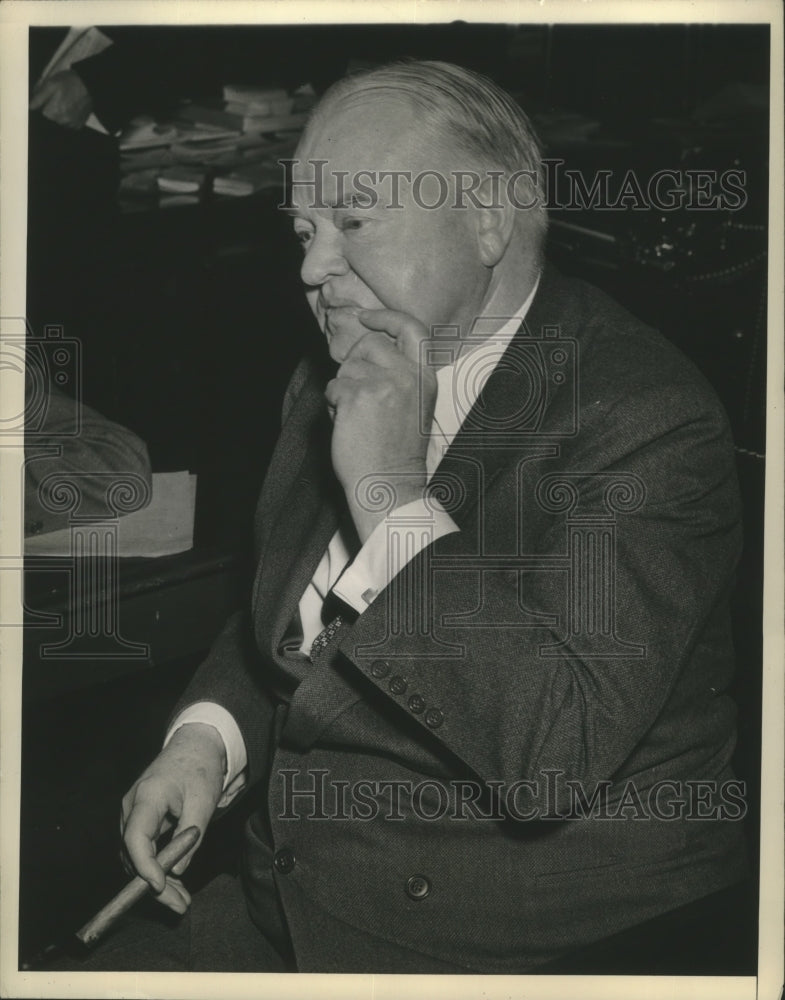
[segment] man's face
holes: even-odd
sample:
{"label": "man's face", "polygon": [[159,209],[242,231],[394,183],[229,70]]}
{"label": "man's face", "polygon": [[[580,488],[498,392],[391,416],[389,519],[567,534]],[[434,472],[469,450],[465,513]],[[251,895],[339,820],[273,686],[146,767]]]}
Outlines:
{"label": "man's face", "polygon": [[[416,116],[405,101],[362,95],[335,109],[307,132],[297,150],[293,178],[294,228],[305,250],[301,272],[309,304],[328,340],[331,356],[341,363],[355,341],[367,332],[354,315],[358,308],[397,310],[413,316],[430,329],[433,324],[458,324],[465,335],[481,308],[491,275],[480,259],[473,212],[455,208],[449,156],[417,127]],[[418,189],[402,178],[396,195],[391,178],[378,178],[380,171],[410,171],[413,178],[425,171],[438,171],[447,183],[449,195],[436,179],[428,176]],[[361,193],[362,185],[372,188],[379,201],[373,208],[352,204],[352,194]],[[323,183],[318,192],[297,182],[313,182],[318,172]],[[373,183],[359,171],[376,171],[377,181]],[[420,207],[444,201],[438,208]],[[314,166],[316,160],[327,161],[323,167]]]}

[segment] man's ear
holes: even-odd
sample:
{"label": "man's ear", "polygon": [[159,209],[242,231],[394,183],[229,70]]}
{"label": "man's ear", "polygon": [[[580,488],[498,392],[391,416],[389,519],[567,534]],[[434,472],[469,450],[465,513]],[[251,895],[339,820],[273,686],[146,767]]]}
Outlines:
{"label": "man's ear", "polygon": [[487,176],[477,190],[477,198],[474,209],[476,213],[476,230],[480,255],[483,264],[488,267],[496,266],[504,255],[511,241],[515,222],[515,209],[508,199],[501,197],[498,184],[493,184],[493,178]]}

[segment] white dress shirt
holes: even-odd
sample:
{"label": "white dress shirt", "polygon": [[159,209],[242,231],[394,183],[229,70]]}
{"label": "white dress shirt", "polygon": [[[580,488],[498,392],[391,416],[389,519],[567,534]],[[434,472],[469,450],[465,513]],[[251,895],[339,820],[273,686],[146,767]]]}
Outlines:
{"label": "white dress shirt", "polygon": [[[300,650],[308,656],[313,641],[324,627],[321,612],[326,595],[331,591],[361,614],[402,568],[424,548],[446,534],[459,530],[452,519],[433,498],[418,500],[394,509],[379,523],[353,559],[341,528],[336,531],[299,603],[303,637]],[[500,329],[473,346],[471,338],[456,361],[438,368],[435,410],[426,456],[426,473],[430,480],[484,386],[526,315],[537,289],[538,279],[528,297],[513,317],[506,319]],[[221,806],[226,805],[243,786],[247,757],[243,738],[232,715],[216,703],[202,702],[190,706],[179,715],[168,732],[164,745],[183,724],[194,722],[209,724],[218,730],[226,747],[227,769]],[[456,342],[445,339],[445,348],[452,348]],[[495,320],[488,318],[484,322],[491,326]]]}

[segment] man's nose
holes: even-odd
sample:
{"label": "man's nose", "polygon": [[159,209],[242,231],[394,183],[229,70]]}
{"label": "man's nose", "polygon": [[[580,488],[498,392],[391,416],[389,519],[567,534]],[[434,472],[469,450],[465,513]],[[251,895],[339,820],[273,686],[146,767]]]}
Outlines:
{"label": "man's nose", "polygon": [[307,249],[301,269],[301,277],[304,283],[311,286],[321,285],[331,277],[346,274],[349,270],[349,265],[343,253],[341,246],[341,237],[339,232],[323,232],[313,235]]}

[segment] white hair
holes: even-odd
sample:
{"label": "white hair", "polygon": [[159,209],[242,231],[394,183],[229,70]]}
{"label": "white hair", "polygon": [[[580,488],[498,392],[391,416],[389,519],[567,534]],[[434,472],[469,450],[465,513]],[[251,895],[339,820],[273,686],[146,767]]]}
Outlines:
{"label": "white hair", "polygon": [[525,212],[533,234],[541,243],[547,230],[541,145],[528,117],[513,98],[487,77],[459,66],[443,62],[411,60],[393,63],[361,71],[340,79],[328,89],[313,111],[309,124],[318,122],[338,105],[373,92],[407,98],[418,111],[418,127],[442,137],[451,148],[469,156],[476,165],[488,169],[501,169],[507,176],[526,170],[521,179],[521,186],[528,189],[527,203],[534,202],[535,208]]}

